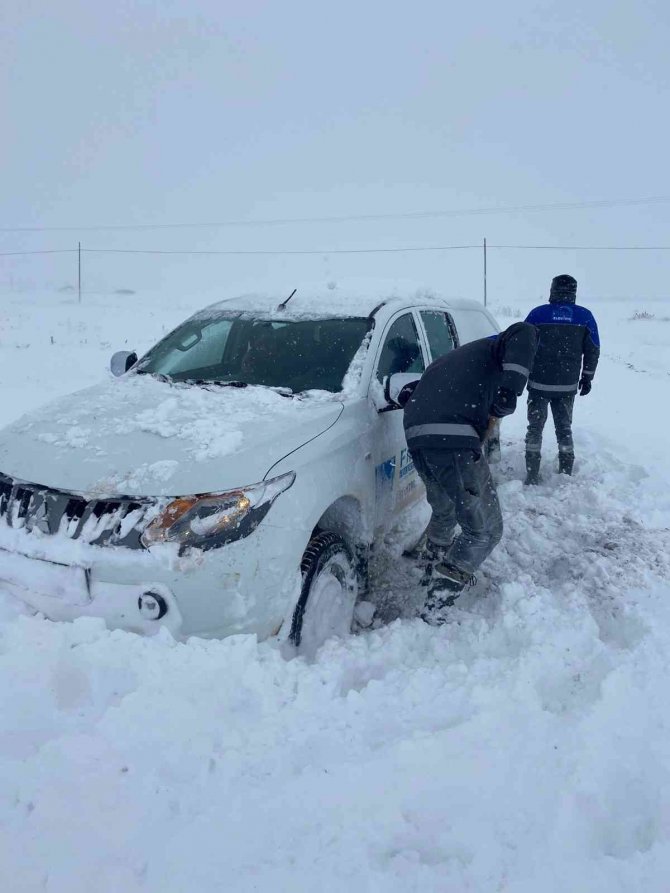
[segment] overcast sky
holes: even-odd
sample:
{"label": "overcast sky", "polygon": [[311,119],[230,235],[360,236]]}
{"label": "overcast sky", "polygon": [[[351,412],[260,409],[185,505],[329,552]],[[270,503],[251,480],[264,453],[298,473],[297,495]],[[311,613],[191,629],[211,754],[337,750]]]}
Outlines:
{"label": "overcast sky", "polygon": [[[0,233],[0,250],[84,247],[311,250],[480,243],[486,235],[491,244],[670,244],[670,202],[615,208],[237,228],[91,232],[84,228],[97,224],[153,224],[432,211],[669,196],[669,135],[670,11],[666,0],[546,2],[336,2],[127,2],[4,0],[0,7],[2,227],[83,227],[73,232]],[[358,275],[411,278],[463,296],[481,297],[481,252],[222,258],[85,256],[87,282],[100,287],[166,287],[229,291],[234,284],[288,287],[299,280]],[[580,297],[670,294],[670,252],[609,253],[493,251],[489,252],[489,297],[493,300],[540,299],[554,274],[568,271],[580,279]],[[53,284],[72,281],[73,257],[0,259],[0,285],[13,278]]]}

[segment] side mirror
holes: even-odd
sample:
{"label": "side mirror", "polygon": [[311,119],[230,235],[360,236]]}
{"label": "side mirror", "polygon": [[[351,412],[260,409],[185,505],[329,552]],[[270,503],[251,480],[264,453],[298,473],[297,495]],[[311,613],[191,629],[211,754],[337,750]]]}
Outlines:
{"label": "side mirror", "polygon": [[384,377],[384,393],[387,403],[386,409],[395,409],[402,408],[410,398],[421,376],[421,373],[396,373]]}
{"label": "side mirror", "polygon": [[113,375],[119,377],[126,373],[138,360],[137,352],[131,351],[118,351],[112,355],[110,363],[110,368]]}

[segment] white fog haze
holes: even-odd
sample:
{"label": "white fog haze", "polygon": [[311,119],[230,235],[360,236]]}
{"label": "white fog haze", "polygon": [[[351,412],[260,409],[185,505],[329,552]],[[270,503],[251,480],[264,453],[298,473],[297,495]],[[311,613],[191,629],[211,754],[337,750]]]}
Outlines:
{"label": "white fog haze", "polygon": [[[166,287],[215,290],[261,280],[286,287],[299,280],[382,274],[422,280],[453,294],[482,298],[481,251],[340,255],[325,250],[465,245],[539,245],[664,245],[669,201],[575,209],[317,223],[140,230],[89,230],[89,226],[193,224],[470,210],[605,201],[670,198],[666,184],[669,15],[661,2],[568,4],[553,2],[507,4],[381,3],[124,3],[107,6],[63,1],[57,4],[9,2],[2,10],[3,200],[1,250],[84,249],[324,251],[312,256],[197,257],[148,255],[86,256],[84,284],[93,289]],[[553,274],[570,271],[587,297],[664,296],[668,253],[489,250],[489,295],[507,300],[544,296]],[[72,280],[73,257],[4,258],[1,275],[42,285]],[[13,227],[57,228],[46,232],[10,232]]]}

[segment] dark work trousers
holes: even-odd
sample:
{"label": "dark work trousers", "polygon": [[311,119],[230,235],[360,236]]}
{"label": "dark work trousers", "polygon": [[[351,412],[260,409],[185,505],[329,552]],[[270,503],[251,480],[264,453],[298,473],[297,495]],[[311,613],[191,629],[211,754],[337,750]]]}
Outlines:
{"label": "dark work trousers", "polygon": [[466,573],[474,573],[500,540],[503,532],[503,521],[496,490],[485,456],[469,450],[411,450],[415,466],[426,488],[427,499],[432,509],[432,516],[427,532],[428,540],[440,545],[449,545],[457,522],[461,530],[443,559]]}
{"label": "dark work trousers", "polygon": [[532,389],[528,391],[528,427],[526,437],[526,453],[541,453],[543,429],[547,420],[549,405],[552,412],[559,452],[570,455],[574,455],[574,449],[572,433],[572,418],[575,393],[553,395],[549,392],[543,392]]}

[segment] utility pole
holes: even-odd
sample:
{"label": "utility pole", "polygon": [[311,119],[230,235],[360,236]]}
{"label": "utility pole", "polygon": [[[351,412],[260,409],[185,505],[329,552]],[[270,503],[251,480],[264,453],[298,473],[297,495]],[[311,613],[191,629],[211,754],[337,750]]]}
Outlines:
{"label": "utility pole", "polygon": [[484,297],[484,306],[488,305],[487,304],[487,241],[484,237],[483,244],[483,275]]}
{"label": "utility pole", "polygon": [[78,302],[81,303],[82,292],[81,291],[81,242],[78,242]]}

